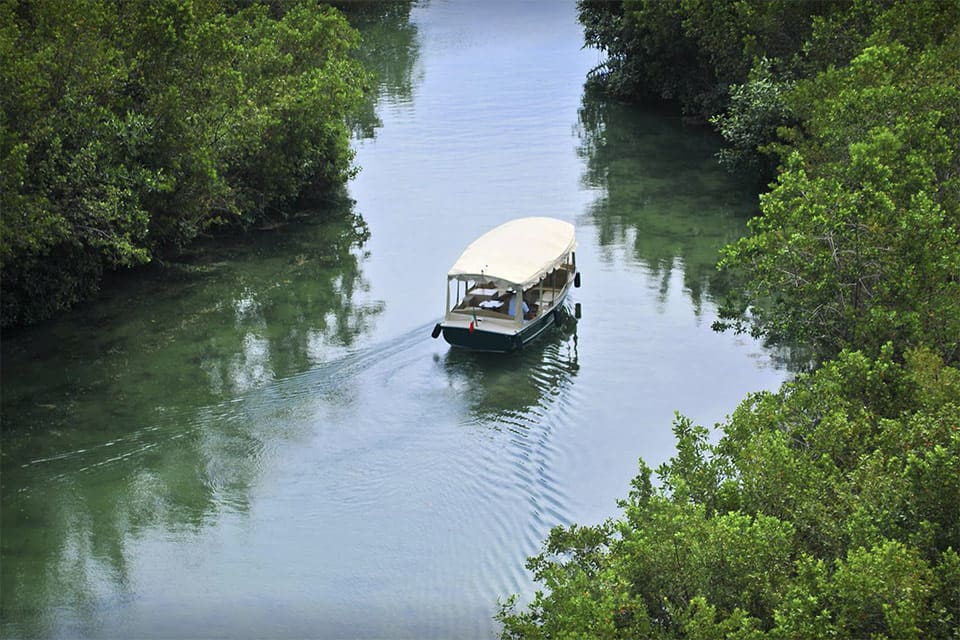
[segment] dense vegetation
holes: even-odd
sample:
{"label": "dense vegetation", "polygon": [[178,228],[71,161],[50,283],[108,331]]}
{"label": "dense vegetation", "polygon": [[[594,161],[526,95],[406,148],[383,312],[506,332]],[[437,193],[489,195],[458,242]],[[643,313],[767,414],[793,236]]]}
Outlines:
{"label": "dense vegetation", "polygon": [[928,351],[915,351],[899,364],[887,352],[876,359],[849,352],[775,393],[760,393],[746,400],[722,427],[723,438],[710,445],[707,431],[678,416],[674,429],[678,442],[676,456],[658,470],[660,485],[654,489],[649,468],[642,466],[620,518],[597,526],[554,528],[544,550],[527,565],[549,591],[538,595],[528,612],[516,613],[505,607],[503,636],[509,638],[819,638],[956,638],[958,631],[957,597],[960,586],[960,510],[956,509],[960,486],[960,370],[944,366],[940,358]]}
{"label": "dense vegetation", "polygon": [[615,2],[579,2],[587,42],[609,54],[593,80],[613,94],[636,100],[671,100],[687,115],[713,124],[728,142],[722,161],[771,181],[748,236],[724,249],[720,267],[742,284],[725,304],[718,327],[752,331],[756,336],[794,341],[812,352],[815,367],[774,393],[756,393],[719,427],[720,439],[713,444],[706,429],[676,417],[677,454],[653,474],[643,462],[621,516],[597,526],[558,527],[528,567],[546,588],[524,611],[507,602],[500,613],[504,638],[960,638],[960,202],[960,5],[950,0],[785,2],[778,0],[630,0]]}
{"label": "dense vegetation", "polygon": [[249,2],[242,0],[45,0],[37,2],[2,0],[0,7],[0,214],[0,267],[3,326],[34,322],[70,306],[96,289],[104,271],[143,264],[219,225],[249,226],[269,215],[280,215],[296,197],[326,192],[343,184],[353,170],[348,117],[360,106],[368,76],[352,54],[359,36],[339,11],[308,1]]}

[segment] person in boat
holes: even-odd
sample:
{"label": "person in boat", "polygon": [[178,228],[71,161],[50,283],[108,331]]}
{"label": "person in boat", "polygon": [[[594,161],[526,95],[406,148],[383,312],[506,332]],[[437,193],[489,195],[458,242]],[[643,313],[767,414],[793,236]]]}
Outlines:
{"label": "person in boat", "polygon": [[527,292],[524,292],[524,301],[523,303],[524,317],[526,320],[530,320],[536,317],[538,309],[538,305],[531,299],[528,300]]}
{"label": "person in boat", "polygon": [[[507,311],[507,315],[511,317],[515,317],[517,295],[510,295]],[[523,317],[524,321],[530,319],[530,308],[526,300],[521,298],[522,303]]]}

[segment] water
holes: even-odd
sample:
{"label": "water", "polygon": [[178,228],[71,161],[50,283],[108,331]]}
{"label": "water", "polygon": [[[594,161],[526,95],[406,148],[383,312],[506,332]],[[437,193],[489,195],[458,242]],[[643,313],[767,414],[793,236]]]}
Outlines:
{"label": "water", "polygon": [[[535,589],[522,565],[556,523],[595,523],[614,514],[642,457],[654,467],[673,453],[672,416],[678,410],[707,426],[723,419],[748,392],[777,387],[787,374],[759,343],[710,330],[722,288],[713,268],[718,247],[741,234],[755,199],[714,165],[715,139],[670,117],[609,103],[584,93],[583,80],[598,54],[583,50],[573,3],[451,1],[388,9],[388,20],[366,25],[369,60],[381,70],[380,99],[356,124],[358,176],[349,186],[349,198],[279,229],[196,248],[176,264],[117,281],[100,299],[55,322],[2,336],[2,552],[0,606],[2,637],[274,637],[367,638],[492,637],[497,598]],[[492,357],[455,352],[429,334],[444,308],[444,273],[467,243],[499,222],[523,215],[552,215],[577,224],[583,286],[571,295],[583,308],[583,319],[517,355]]]}

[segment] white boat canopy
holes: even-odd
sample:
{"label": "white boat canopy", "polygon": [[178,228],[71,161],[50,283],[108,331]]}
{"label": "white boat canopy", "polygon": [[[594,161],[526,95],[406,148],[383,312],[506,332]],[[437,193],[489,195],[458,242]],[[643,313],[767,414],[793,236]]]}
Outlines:
{"label": "white boat canopy", "polygon": [[491,230],[470,244],[448,272],[448,279],[500,280],[524,288],[531,286],[565,262],[576,246],[574,226],[568,222],[548,217],[528,217],[511,220]]}

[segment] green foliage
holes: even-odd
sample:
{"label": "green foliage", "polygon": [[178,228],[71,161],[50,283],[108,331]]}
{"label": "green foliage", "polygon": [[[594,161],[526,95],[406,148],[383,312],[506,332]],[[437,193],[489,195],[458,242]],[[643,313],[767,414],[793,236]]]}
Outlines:
{"label": "green foliage", "polygon": [[794,123],[795,118],[787,104],[786,97],[794,84],[789,78],[772,70],[772,62],[766,57],[757,60],[745,83],[731,85],[729,106],[723,114],[713,116],[710,120],[727,143],[726,147],[719,152],[719,159],[722,164],[735,169],[744,169],[760,176],[768,176],[774,174],[773,154],[761,155],[757,152],[769,151],[768,145],[777,138],[778,129]]}
{"label": "green foliage", "polygon": [[676,100],[685,114],[705,120],[722,110],[727,103],[729,86],[746,82],[754,59],[765,56],[772,60],[788,59],[800,50],[811,29],[811,17],[829,13],[845,3],[826,0],[811,2],[792,2],[780,0],[737,0],[733,2],[717,2],[709,0],[625,0],[616,2],[579,0],[579,19],[584,26],[586,43],[606,53],[608,58],[595,75],[613,94],[641,100]]}
{"label": "green foliage", "polygon": [[[48,2],[25,8],[9,1],[3,4],[0,52],[3,78],[0,154],[4,174],[0,202],[0,268],[3,272],[3,320],[31,320],[38,305],[68,305],[82,296],[103,269],[140,263],[148,258],[143,246],[148,218],[136,195],[151,181],[149,171],[131,162],[137,138],[143,131],[143,119],[125,110],[112,110],[109,104],[120,90],[127,69],[121,55],[101,35],[114,28],[109,9],[100,3]],[[59,269],[66,266],[76,276],[62,280]]]}
{"label": "green foliage", "polygon": [[[860,348],[876,354],[882,344],[892,340],[902,349],[927,344],[954,363],[960,358],[960,188],[957,140],[960,129],[960,30],[942,45],[914,57],[902,44],[870,46],[849,65],[799,83],[787,99],[804,124],[790,134],[795,142],[773,190],[761,197],[762,216],[751,222],[751,235],[726,249],[722,266],[747,272],[743,298],[730,302],[722,312],[739,329],[774,338],[790,338],[810,345],[826,358],[844,348]],[[744,317],[745,306],[751,305],[752,316]]]}
{"label": "green foliage", "polygon": [[49,0],[33,3],[4,0],[0,7],[0,64],[3,90],[0,99],[0,188],[0,268],[3,288],[2,325],[32,322],[67,307],[96,289],[102,271],[142,264],[165,249],[182,246],[213,226],[225,223],[250,225],[267,214],[280,213],[295,197],[339,187],[352,173],[347,118],[360,104],[367,76],[352,56],[359,37],[338,12],[307,2],[241,3],[227,8],[212,0],[136,0],[119,4],[102,0]]}
{"label": "green foliage", "polygon": [[825,0],[802,2],[775,0],[738,0],[726,3],[713,0],[623,0],[616,2],[581,0],[578,5],[586,43],[606,53],[607,58],[593,76],[614,95],[641,101],[675,100],[686,115],[713,122],[731,147],[720,158],[731,167],[754,171],[766,182],[774,173],[778,149],[777,127],[794,126],[797,115],[784,98],[796,80],[815,78],[820,73],[845,66],[871,44],[898,42],[914,53],[938,45],[950,37],[960,20],[960,7],[952,0],[922,0],[906,3],[889,0]]}
{"label": "green foliage", "polygon": [[[676,100],[687,110],[692,111],[696,103],[702,101],[703,87],[712,87],[716,81],[709,67],[699,56],[695,41],[684,33],[682,9],[679,3],[652,0],[619,2],[581,0],[578,4],[580,20],[584,25],[586,43],[606,52],[607,60],[594,73],[593,78],[614,95],[633,97],[643,100]],[[677,69],[683,69],[684,73],[676,73]]]}
{"label": "green foliage", "polygon": [[960,630],[956,608],[960,570],[960,513],[956,508],[960,492],[960,373],[929,350],[909,351],[903,364],[896,361],[890,346],[876,359],[850,352],[787,385],[778,393],[761,393],[748,398],[722,427],[723,435],[715,445],[708,442],[707,431],[678,416],[674,429],[678,439],[678,454],[656,471],[661,485],[654,489],[650,469],[643,464],[620,518],[596,527],[558,527],[529,567],[546,587],[526,610],[517,612],[515,600],[505,603],[500,614],[504,638],[577,637],[618,638],[634,637],[701,638],[956,637]]}

